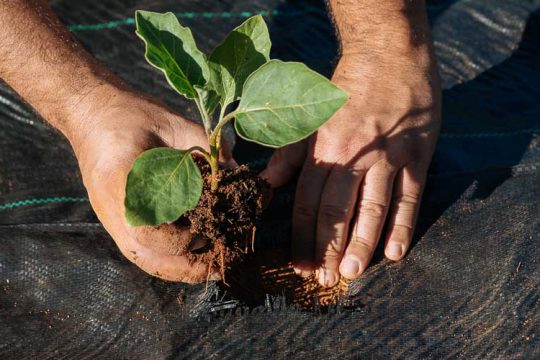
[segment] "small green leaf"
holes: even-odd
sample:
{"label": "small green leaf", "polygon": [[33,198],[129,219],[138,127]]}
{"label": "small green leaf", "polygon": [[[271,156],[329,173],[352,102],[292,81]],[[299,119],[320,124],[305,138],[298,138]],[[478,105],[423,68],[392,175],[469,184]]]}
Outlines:
{"label": "small green leaf", "polygon": [[325,77],[311,70],[301,63],[271,60],[257,70],[246,80],[240,102],[238,106],[235,124],[236,131],[243,138],[271,147],[281,147],[302,140],[314,132],[345,104],[348,98],[348,94],[336,86]]}
{"label": "small green leaf", "polygon": [[198,49],[190,29],[186,27],[181,26],[176,16],[170,12],[163,14],[153,12],[138,10],[136,16],[137,35],[146,43],[145,57],[149,63],[164,72],[170,85],[180,93],[191,99],[198,97],[194,85],[205,87],[210,77],[209,70],[205,55]]}
{"label": "small green leaf", "polygon": [[143,153],[135,159],[127,179],[125,205],[125,217],[130,226],[151,225],[156,225],[173,222],[179,218],[183,213],[196,207],[202,192],[202,178],[200,172],[192,158],[190,152],[171,148],[154,148]]}
{"label": "small green leaf", "polygon": [[226,38],[213,52],[209,58],[209,65],[211,73],[211,79],[213,86],[221,98],[220,102],[222,106],[226,105],[238,99],[242,91],[243,84],[248,76],[254,71],[269,60],[269,56],[271,43],[267,27],[262,16],[258,15],[247,20],[231,32]]}
{"label": "small green leaf", "polygon": [[219,95],[212,89],[204,88],[198,86],[194,86],[199,98],[201,99],[201,102],[210,118],[212,117],[212,115],[218,104],[220,99]]}

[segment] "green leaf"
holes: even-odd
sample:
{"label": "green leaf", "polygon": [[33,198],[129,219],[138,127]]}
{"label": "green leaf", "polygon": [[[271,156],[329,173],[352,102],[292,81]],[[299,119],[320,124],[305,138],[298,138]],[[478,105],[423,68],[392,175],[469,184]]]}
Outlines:
{"label": "green leaf", "polygon": [[242,91],[243,84],[248,76],[269,60],[269,56],[271,43],[267,27],[262,16],[258,15],[247,20],[231,32],[226,38],[213,52],[209,58],[209,65],[211,73],[211,79],[213,86],[221,98],[220,102],[222,106],[226,105],[238,99]]}
{"label": "green leaf", "polygon": [[179,150],[171,148],[154,148],[143,153],[135,159],[127,179],[125,205],[125,217],[130,226],[151,225],[157,225],[165,223],[170,223],[178,219],[183,213],[196,207],[200,198],[203,184],[201,175],[189,151]]}
{"label": "green leaf", "polygon": [[175,15],[170,12],[163,14],[138,10],[136,16],[137,35],[146,43],[145,57],[149,63],[164,72],[170,85],[180,93],[191,99],[198,97],[194,85],[205,87],[210,77],[209,70],[205,55],[198,49],[192,34],[189,28],[181,26]]}
{"label": "green leaf", "polygon": [[302,140],[314,132],[345,104],[348,98],[348,94],[336,86],[325,77],[311,70],[301,63],[271,60],[256,71],[246,80],[240,102],[236,111],[235,126],[237,133],[244,138],[270,147],[281,147]]}
{"label": "green leaf", "polygon": [[212,117],[212,115],[218,104],[220,99],[219,95],[212,89],[204,88],[198,86],[194,86],[198,96],[201,100],[201,102],[210,118]]}

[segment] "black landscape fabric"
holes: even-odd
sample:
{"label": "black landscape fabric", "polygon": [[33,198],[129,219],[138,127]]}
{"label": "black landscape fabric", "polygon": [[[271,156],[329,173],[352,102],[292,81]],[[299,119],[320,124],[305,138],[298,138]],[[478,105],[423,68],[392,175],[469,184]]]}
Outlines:
{"label": "black landscape fabric", "polygon": [[[540,350],[540,0],[442,0],[429,2],[429,11],[444,88],[442,131],[430,173],[413,249],[404,262],[390,263],[379,254],[365,276],[352,284],[348,305],[312,312],[300,310],[278,296],[268,296],[248,304],[242,298],[212,284],[206,293],[204,285],[169,283],[147,275],[123,258],[91,210],[69,142],[47,125],[5,84],[0,84],[0,359],[90,358],[95,359],[159,359],[380,358],[435,359],[444,358],[539,359]],[[86,48],[134,87],[160,97],[186,116],[196,116],[191,104],[169,89],[160,72],[151,69],[144,59],[142,42],[135,37],[132,16],[136,9],[176,12],[193,31],[201,49],[210,50],[234,27],[251,15],[262,12],[269,25],[273,42],[273,57],[301,61],[329,76],[337,54],[336,38],[322,1],[285,1],[105,0],[101,1],[57,0],[50,3]],[[257,246],[268,249],[288,247],[293,185],[279,191],[258,232]],[[237,141],[236,158],[257,168],[263,167],[271,152]]]}

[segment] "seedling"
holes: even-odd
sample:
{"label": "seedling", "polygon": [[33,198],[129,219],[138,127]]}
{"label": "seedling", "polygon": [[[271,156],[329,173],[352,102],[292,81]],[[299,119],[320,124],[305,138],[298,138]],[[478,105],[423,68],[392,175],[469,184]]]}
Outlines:
{"label": "seedling", "polygon": [[219,185],[219,161],[222,128],[235,118],[234,127],[240,137],[263,145],[276,148],[300,141],[313,133],[335,113],[348,100],[348,95],[323,76],[311,70],[302,63],[270,60],[271,43],[267,27],[261,16],[254,16],[233,30],[226,38],[208,57],[198,49],[190,29],[181,25],[173,12],[163,14],[145,11],[136,11],[136,34],[146,43],[145,57],[150,64],[163,72],[169,84],[179,93],[195,102],[200,113],[209,142],[208,151],[199,146],[183,150],[168,148],[155,148],[144,152],[134,162],[127,180],[125,206],[125,216],[130,226],[155,225],[174,222],[186,212],[195,208],[201,196],[203,185],[201,174],[190,153],[197,152],[209,163],[211,171],[211,191],[216,191]]}

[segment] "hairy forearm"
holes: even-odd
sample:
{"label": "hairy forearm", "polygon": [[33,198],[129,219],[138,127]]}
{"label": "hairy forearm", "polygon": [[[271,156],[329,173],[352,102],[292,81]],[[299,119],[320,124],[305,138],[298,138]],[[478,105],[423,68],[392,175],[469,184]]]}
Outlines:
{"label": "hairy forearm", "polygon": [[87,100],[104,87],[115,86],[118,80],[85,51],[54,14],[44,0],[2,0],[0,4],[0,21],[2,28],[0,35],[0,77],[5,81],[41,114],[46,120],[65,134],[71,141],[74,134],[83,132],[85,113],[92,111],[89,107],[92,102]]}
{"label": "hairy forearm", "polygon": [[425,0],[328,0],[341,43],[341,49],[343,54],[371,51],[408,51],[415,47],[429,45],[430,42],[426,11]]}

